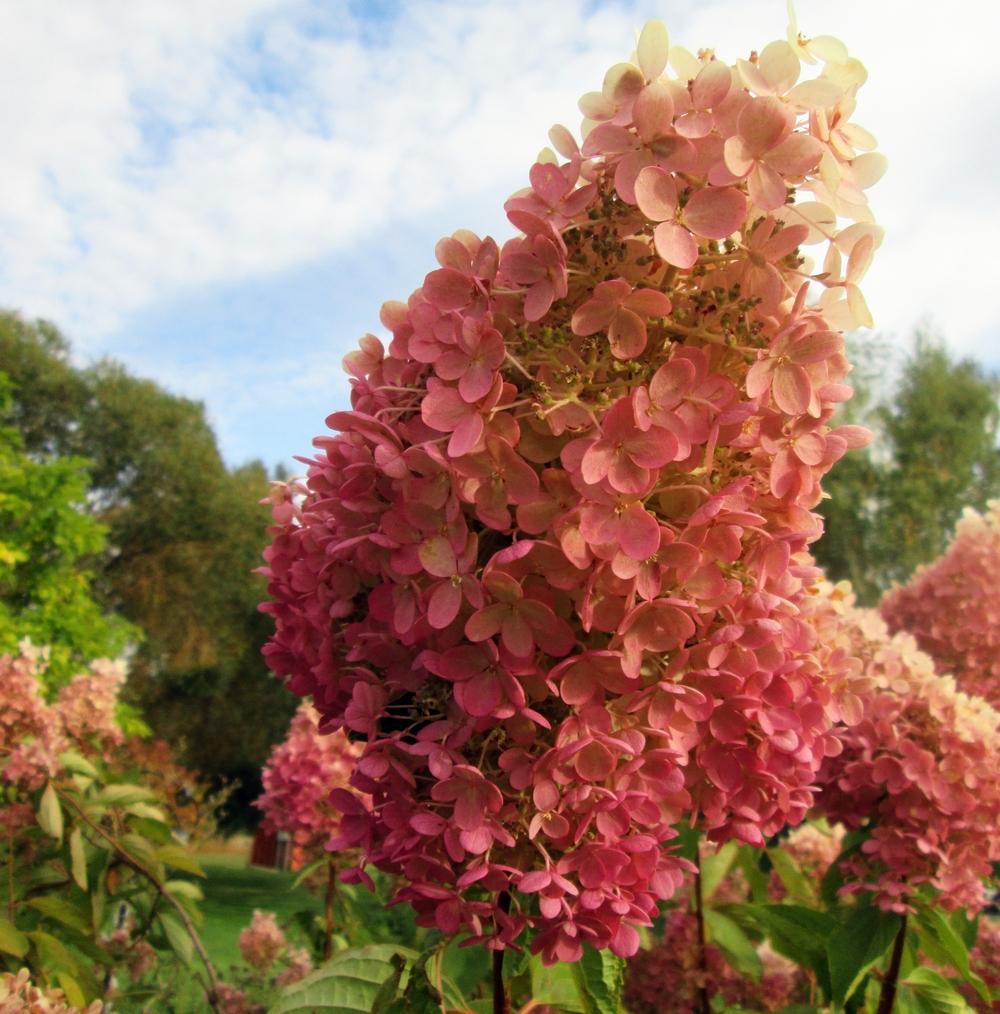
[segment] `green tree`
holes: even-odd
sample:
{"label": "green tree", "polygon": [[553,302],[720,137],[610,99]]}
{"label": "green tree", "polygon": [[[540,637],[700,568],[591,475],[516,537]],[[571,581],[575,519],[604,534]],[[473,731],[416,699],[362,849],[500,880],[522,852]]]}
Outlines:
{"label": "green tree", "polygon": [[874,355],[861,354],[860,399],[845,420],[862,422],[876,431],[876,440],[867,451],[851,453],[833,469],[824,485],[829,498],[819,507],[826,520],[826,533],[816,547],[818,559],[833,579],[850,578],[864,603],[874,603],[893,581],[904,581],[919,564],[930,561],[942,552],[964,506],[983,508],[989,499],[1000,496],[1000,448],[996,445],[1000,423],[1000,381],[972,359],[955,359],[938,340],[920,334],[904,363],[898,384],[887,395],[876,392],[878,366],[884,363],[884,346]]}
{"label": "green tree", "polygon": [[85,455],[92,462],[88,504],[93,516],[107,527],[107,546],[95,562],[96,590],[102,603],[142,629],[144,637],[131,662],[128,698],[143,709],[156,735],[186,745],[182,760],[214,777],[243,780],[246,794],[255,794],[256,777],[272,743],[283,735],[295,702],[261,662],[260,650],[269,629],[255,607],[265,596],[264,580],[252,572],[259,565],[269,513],[259,502],[267,490],[267,472],[259,461],[230,470],[223,461],[202,404],[172,394],[150,380],[133,376],[120,364],[106,359],[84,369],[72,366],[67,342],[52,326],[0,313],[0,361],[10,365],[16,388],[11,417],[31,454]]}
{"label": "green tree", "polygon": [[[137,633],[119,617],[109,616],[92,591],[92,565],[106,547],[106,528],[85,511],[89,462],[77,457],[34,460],[25,453],[16,427],[0,424],[0,652],[11,653],[23,637],[51,648],[51,663],[47,677],[53,684],[63,683],[92,659],[103,656],[117,656]],[[14,413],[9,381],[0,373],[0,418],[9,419]]]}

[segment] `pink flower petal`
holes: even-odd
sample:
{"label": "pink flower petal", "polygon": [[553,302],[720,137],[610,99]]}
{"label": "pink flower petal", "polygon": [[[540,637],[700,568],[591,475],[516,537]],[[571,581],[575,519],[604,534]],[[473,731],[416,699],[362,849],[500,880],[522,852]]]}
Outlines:
{"label": "pink flower petal", "polygon": [[657,253],[665,262],[684,269],[690,268],[697,260],[698,254],[697,245],[690,232],[678,223],[669,220],[657,226],[654,232],[654,242]]}
{"label": "pink flower petal", "polygon": [[621,360],[628,360],[638,357],[647,345],[647,331],[645,322],[632,310],[621,307],[615,315],[608,332],[609,344],[614,357]]}
{"label": "pink flower petal", "polygon": [[734,187],[718,188],[709,187],[696,191],[690,198],[683,211],[682,220],[695,234],[712,239],[725,239],[743,226],[747,216],[748,204],[746,196],[738,189]]}
{"label": "pink flower petal", "polygon": [[577,753],[574,759],[574,765],[578,775],[586,781],[598,782],[606,779],[614,770],[616,765],[614,756],[608,748],[599,742],[593,741]]}
{"label": "pink flower petal", "polygon": [[812,397],[812,385],[808,374],[803,367],[794,363],[782,363],[775,368],[772,395],[778,408],[790,415],[801,415],[807,411]]}
{"label": "pink flower petal", "polygon": [[618,530],[621,548],[627,555],[636,560],[644,560],[654,555],[659,547],[660,536],[659,525],[655,517],[646,511],[639,502],[630,505],[620,516]]}
{"label": "pink flower petal", "polygon": [[635,191],[637,203],[643,214],[652,221],[660,222],[672,219],[677,207],[677,188],[672,174],[656,166],[648,166],[640,172],[635,184]]}

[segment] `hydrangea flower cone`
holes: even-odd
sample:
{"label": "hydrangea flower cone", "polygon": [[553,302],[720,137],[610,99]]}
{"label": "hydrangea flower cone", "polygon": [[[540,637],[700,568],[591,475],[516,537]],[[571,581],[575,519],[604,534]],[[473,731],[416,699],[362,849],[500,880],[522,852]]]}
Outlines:
{"label": "hydrangea flower cone", "polygon": [[[303,479],[273,487],[274,524],[265,569],[276,630],[265,650],[270,665],[295,693],[312,698],[326,730],[341,729],[364,746],[347,791],[333,794],[344,815],[329,848],[360,848],[364,861],[397,875],[422,924],[505,948],[533,929],[532,947],[548,961],[579,959],[584,943],[628,956],[662,901],[681,884],[690,866],[674,849],[677,822],[694,821],[717,843],[733,838],[756,845],[808,811],[823,758],[840,748],[824,674],[802,663],[811,642],[799,608],[815,573],[805,550],[820,534],[821,477],[865,432],[829,424],[836,407],[850,395],[841,329],[858,323],[861,275],[880,237],[859,184],[877,180],[880,155],[861,153],[871,136],[848,123],[865,70],[836,46],[818,66],[799,35],[734,64],[672,46],[662,24],[645,28],[632,59],[612,67],[599,90],[583,96],[581,141],[561,126],[504,209],[517,234],[502,244],[461,230],[437,244],[437,265],[408,300],[383,305],[384,340],[368,334],[344,362],[352,384],[351,410],[332,413]],[[830,257],[847,258],[846,271],[830,270]],[[811,278],[822,297],[806,300]]]}

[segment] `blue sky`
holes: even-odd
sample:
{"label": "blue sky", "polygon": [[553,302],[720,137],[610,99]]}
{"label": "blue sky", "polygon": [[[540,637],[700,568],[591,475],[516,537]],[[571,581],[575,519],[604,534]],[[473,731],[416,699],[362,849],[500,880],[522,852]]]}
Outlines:
{"label": "blue sky", "polygon": [[[599,86],[606,67],[628,56],[641,23],[653,15],[667,22],[674,44],[712,47],[729,62],[785,33],[784,0],[738,0],[585,2],[581,0],[350,2],[263,0],[79,2],[0,0],[0,114],[6,145],[0,204],[0,304],[53,320],[70,336],[82,361],[109,354],[171,389],[205,401],[229,463],[260,457],[270,464],[307,453],[327,414],[348,401],[340,360],[367,329],[379,334],[378,309],[383,299],[405,298],[433,266],[434,241],[460,227],[506,237],[502,200],[521,185],[553,122],[578,130],[577,97]],[[932,322],[958,350],[1000,366],[1000,311],[992,294],[1000,277],[1000,251],[989,239],[1000,227],[995,126],[1000,120],[1000,65],[986,49],[1000,29],[997,6],[966,0],[933,21],[905,0],[801,0],[796,9],[804,32],[838,35],[870,70],[855,119],[878,135],[891,170],[869,196],[887,237],[864,287],[879,330],[901,342],[921,322]]]}

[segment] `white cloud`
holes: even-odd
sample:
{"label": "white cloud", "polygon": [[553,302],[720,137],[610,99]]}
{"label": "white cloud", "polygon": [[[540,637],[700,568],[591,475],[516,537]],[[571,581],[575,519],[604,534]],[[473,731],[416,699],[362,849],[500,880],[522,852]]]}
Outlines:
{"label": "white cloud", "polygon": [[[434,217],[443,233],[459,225],[498,230],[502,198],[518,184],[552,121],[576,127],[575,98],[598,84],[607,65],[624,57],[643,17],[656,14],[667,21],[676,40],[693,48],[709,44],[730,60],[784,32],[782,0],[591,4],[580,0],[405,3],[391,19],[359,21],[348,6],[295,0],[172,0],[0,1],[0,116],[4,139],[4,182],[0,194],[0,302],[52,317],[92,352],[131,314],[193,288],[269,275],[381,236],[391,243],[393,226]],[[990,296],[1000,272],[1000,255],[990,238],[1000,229],[1000,207],[992,177],[999,152],[992,125],[1000,121],[1000,62],[988,58],[984,46],[997,36],[1000,14],[991,2],[952,4],[931,21],[906,0],[842,0],[837,5],[802,0],[798,19],[805,30],[842,36],[867,63],[872,77],[862,92],[858,119],[875,131],[892,160],[891,172],[871,197],[889,234],[866,290],[880,327],[900,334],[929,313],[962,348],[997,328],[999,315]],[[477,221],[453,221],[449,208],[473,202]],[[417,276],[431,267],[432,235]]]}

